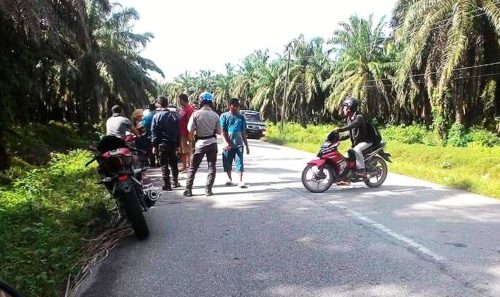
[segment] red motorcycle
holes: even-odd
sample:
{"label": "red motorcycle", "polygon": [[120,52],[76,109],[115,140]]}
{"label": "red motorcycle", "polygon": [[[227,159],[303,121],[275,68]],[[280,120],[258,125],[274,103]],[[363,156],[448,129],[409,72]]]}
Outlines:
{"label": "red motorcycle", "polygon": [[338,150],[341,141],[338,133],[332,133],[327,141],[322,144],[316,159],[309,162],[302,172],[302,182],[305,188],[311,192],[316,193],[320,193],[329,189],[333,183],[350,183],[363,181],[367,186],[372,188],[381,186],[386,179],[388,170],[386,161],[391,163],[390,154],[385,153],[383,149],[385,145],[383,141],[379,144],[374,145],[363,151],[366,173],[366,178],[358,175],[356,169],[356,160],[354,150],[350,149],[347,158],[342,155]]}
{"label": "red motorcycle", "polygon": [[135,155],[131,152],[141,152],[139,150],[127,145],[125,141],[119,138],[112,136],[104,136],[96,146],[89,147],[95,156],[85,165],[88,165],[95,161],[98,162],[97,170],[102,179],[100,183],[104,185],[115,200],[117,204],[120,215],[130,223],[137,239],[146,239],[149,235],[149,229],[143,213],[153,206],[160,196],[156,189],[152,187],[152,182],[144,173],[148,167],[142,167]]}

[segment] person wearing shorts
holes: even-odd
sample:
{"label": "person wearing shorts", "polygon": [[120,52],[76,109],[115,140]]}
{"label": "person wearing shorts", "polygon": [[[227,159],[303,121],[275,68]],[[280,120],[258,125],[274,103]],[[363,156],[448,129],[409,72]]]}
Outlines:
{"label": "person wearing shorts", "polygon": [[236,98],[232,98],[229,103],[228,112],[221,115],[220,120],[222,131],[223,141],[224,139],[222,158],[224,171],[227,173],[228,179],[226,183],[227,186],[233,185],[232,178],[232,165],[234,160],[236,172],[239,172],[239,181],[238,186],[245,189],[246,185],[243,181],[244,164],[243,161],[243,146],[245,146],[247,155],[249,152],[249,147],[246,132],[246,121],[243,115],[239,114],[239,100]]}

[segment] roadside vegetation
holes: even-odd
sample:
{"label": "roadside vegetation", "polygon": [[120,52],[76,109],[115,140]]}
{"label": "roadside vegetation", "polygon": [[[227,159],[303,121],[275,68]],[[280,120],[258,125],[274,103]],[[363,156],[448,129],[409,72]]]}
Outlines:
{"label": "roadside vegetation", "polygon": [[[434,182],[443,185],[493,197],[500,198],[500,138],[493,133],[478,129],[473,129],[469,132],[457,138],[450,137],[447,142],[443,142],[432,132],[423,127],[414,125],[415,126],[389,126],[380,130],[386,144],[386,151],[392,155],[393,162],[388,164],[390,171]],[[305,127],[298,124],[285,124],[282,133],[279,126],[268,123],[265,140],[275,143],[285,145],[317,154],[320,145],[334,126],[330,125],[309,125]],[[344,154],[350,147],[350,140],[341,143],[340,151]],[[451,136],[455,132],[450,131]]]}
{"label": "roadside vegetation", "polygon": [[84,164],[91,158],[91,154],[81,148],[89,143],[89,139],[81,138],[73,127],[51,122],[48,126],[34,125],[14,128],[8,131],[7,146],[9,150],[15,153],[10,169],[0,174],[0,259],[0,278],[14,286],[27,296],[61,296],[64,292],[64,285],[69,276],[76,276],[82,268],[83,248],[88,240],[108,227],[112,214],[109,210],[112,202],[103,188],[96,186],[96,172],[94,167],[85,167]]}

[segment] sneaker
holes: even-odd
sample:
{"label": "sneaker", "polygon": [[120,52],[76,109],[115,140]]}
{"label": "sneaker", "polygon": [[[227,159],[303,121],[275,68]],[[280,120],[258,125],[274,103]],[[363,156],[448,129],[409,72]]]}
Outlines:
{"label": "sneaker", "polygon": [[213,194],[212,190],[210,189],[205,189],[205,196],[212,196]]}
{"label": "sneaker", "polygon": [[247,186],[244,182],[240,182],[238,185],[239,188],[246,188]]}
{"label": "sneaker", "polygon": [[164,185],[162,188],[162,190],[167,191],[172,191],[172,187],[169,185]]}
{"label": "sneaker", "polygon": [[227,186],[232,186],[233,184],[231,179],[228,179],[225,184]]}
{"label": "sneaker", "polygon": [[172,185],[173,188],[177,188],[181,187],[181,184],[178,182],[173,182]]}
{"label": "sneaker", "polygon": [[190,189],[186,189],[183,193],[183,195],[187,197],[191,197],[192,195],[192,190]]}

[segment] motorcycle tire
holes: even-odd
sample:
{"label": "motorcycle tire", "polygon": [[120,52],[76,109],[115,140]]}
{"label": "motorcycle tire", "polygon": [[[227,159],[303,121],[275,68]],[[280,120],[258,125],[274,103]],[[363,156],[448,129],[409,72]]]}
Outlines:
{"label": "motorcycle tire", "polygon": [[[381,186],[384,182],[387,176],[388,170],[386,161],[381,157],[379,156],[375,156],[369,160],[366,164],[366,169],[368,176],[363,180],[366,185],[371,188],[375,188]],[[376,181],[372,181],[373,178],[376,178]],[[377,173],[376,176],[372,174]]]}
{"label": "motorcycle tire", "polygon": [[[330,188],[334,181],[334,177],[333,170],[328,166],[323,167],[323,171],[326,171],[327,176],[324,178],[328,178],[321,189],[320,187],[315,188],[311,186],[308,182],[307,176],[309,172],[313,170],[315,167],[318,168],[315,164],[308,164],[304,169],[302,173],[301,179],[304,186],[307,190],[313,193],[320,193],[324,192]],[[312,174],[318,174],[316,173],[312,172],[314,173]],[[318,181],[318,185],[319,187],[319,183]]]}
{"label": "motorcycle tire", "polygon": [[140,240],[146,239],[149,235],[149,229],[146,222],[143,212],[138,199],[137,194],[134,190],[125,194],[122,198],[123,204],[123,208],[128,220],[131,224],[135,234],[135,237]]}

